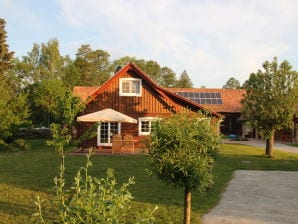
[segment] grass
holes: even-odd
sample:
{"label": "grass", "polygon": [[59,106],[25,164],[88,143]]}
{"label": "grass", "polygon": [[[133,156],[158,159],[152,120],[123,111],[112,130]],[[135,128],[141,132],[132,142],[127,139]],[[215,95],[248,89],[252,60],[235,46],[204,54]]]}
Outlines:
{"label": "grass", "polygon": [[[25,151],[21,151],[9,153],[0,153],[0,223],[6,224],[33,223],[32,213],[36,211],[33,202],[37,195],[47,199],[53,197],[52,191],[53,179],[56,176],[59,163],[59,158],[56,152],[46,146],[42,140],[30,140],[31,150]],[[93,167],[90,171],[91,175],[103,177],[107,168],[110,167],[115,170],[116,178],[119,183],[125,182],[129,177],[134,176],[136,183],[130,189],[135,198],[132,211],[135,212],[144,207],[153,208],[156,204],[160,207],[156,213],[157,219],[159,223],[181,223],[183,212],[183,189],[176,189],[172,186],[166,185],[154,177],[149,176],[147,172],[148,166],[146,155],[106,156],[92,156]],[[217,204],[223,191],[227,185],[228,181],[232,178],[234,170],[275,170],[298,171],[298,154],[294,154],[278,151],[274,151],[274,159],[270,159],[263,157],[264,149],[250,146],[233,144],[226,144],[222,146],[221,155],[217,160],[214,169],[215,178],[213,187],[204,196],[194,191],[192,197],[193,223],[200,223],[200,219],[201,215],[207,212]],[[68,156],[66,160],[66,172],[67,182],[71,183],[77,169],[85,164],[85,156]]]}

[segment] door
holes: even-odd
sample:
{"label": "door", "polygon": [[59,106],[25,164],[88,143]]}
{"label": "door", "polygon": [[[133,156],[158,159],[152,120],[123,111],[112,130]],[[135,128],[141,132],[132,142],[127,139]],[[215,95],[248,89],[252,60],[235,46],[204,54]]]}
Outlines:
{"label": "door", "polygon": [[114,134],[120,134],[121,132],[121,128],[120,123],[114,122],[100,122],[102,123],[98,126],[97,135],[97,145],[100,146],[112,146],[111,139]]}

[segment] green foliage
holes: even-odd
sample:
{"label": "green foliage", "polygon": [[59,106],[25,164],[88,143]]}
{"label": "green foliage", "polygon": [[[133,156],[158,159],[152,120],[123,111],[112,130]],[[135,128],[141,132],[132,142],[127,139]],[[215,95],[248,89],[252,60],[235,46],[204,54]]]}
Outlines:
{"label": "green foliage", "polygon": [[4,74],[4,72],[10,69],[11,65],[11,61],[13,58],[13,56],[14,52],[9,52],[8,45],[6,42],[7,34],[5,30],[6,21],[2,18],[0,18],[0,75]]}
{"label": "green foliage", "polygon": [[29,149],[29,146],[24,139],[15,139],[14,142],[17,148],[24,151]]}
{"label": "green foliage", "polygon": [[54,122],[54,117],[56,113],[57,107],[57,102],[58,98],[63,97],[66,90],[61,80],[55,79],[48,79],[50,80],[45,80],[41,82],[31,85],[29,90],[30,96],[31,108],[32,114],[31,118],[35,125],[43,125],[48,127],[50,123]]}
{"label": "green foliage", "polygon": [[80,80],[79,84],[83,86],[98,86],[104,83],[110,76],[110,65],[109,58],[110,56],[108,52],[101,50],[92,50],[90,46],[91,45],[82,45],[78,50],[76,54],[76,58],[74,63],[80,75]]}
{"label": "green foliage", "polygon": [[[116,180],[112,170],[108,169],[106,173],[106,178],[101,178],[101,179],[93,177],[88,174],[88,169],[92,166],[92,162],[90,160],[90,152],[87,157],[86,166],[80,168],[75,177],[73,185],[69,191],[64,191],[64,184],[66,183],[59,178],[65,175],[60,174],[60,177],[55,179],[55,183],[56,195],[58,200],[52,205],[58,207],[58,218],[55,222],[68,224],[86,223],[91,224],[104,223],[124,223],[127,213],[130,208],[129,204],[133,197],[127,188],[134,183],[133,178],[129,178],[128,182],[117,188]],[[43,218],[41,206],[41,202],[38,197],[37,206],[38,204],[38,211],[36,214],[40,219],[40,223],[46,223],[47,221]],[[152,216],[150,217],[146,217],[144,220],[152,221]],[[148,222],[135,222],[138,223],[150,223]]]}
{"label": "green foliage", "polygon": [[226,83],[223,87],[225,89],[239,89],[241,86],[239,81],[233,77],[231,77]]}
{"label": "green foliage", "polygon": [[151,60],[146,61],[142,59],[137,59],[133,57],[126,56],[113,61],[111,65],[112,71],[115,71],[119,65],[121,67],[126,65],[127,63],[132,62],[145,72],[149,77],[160,85],[164,87],[175,87],[177,82],[176,74],[169,68],[167,67],[161,67],[158,63],[158,62]]}
{"label": "green foliage", "polygon": [[246,95],[242,102],[243,106],[242,112],[244,117],[252,127],[263,133],[266,139],[270,139],[274,134],[275,130],[279,130],[285,128],[291,128],[293,124],[293,117],[295,113],[295,105],[297,104],[298,94],[298,76],[297,72],[293,70],[291,65],[287,61],[283,61],[280,65],[275,57],[272,62],[266,61],[263,65],[263,71],[259,69],[257,73],[251,73],[249,80],[245,84],[246,90]]}
{"label": "green foliage", "polygon": [[[52,124],[51,129],[53,136],[52,140],[47,142],[50,146],[51,144],[59,154],[61,159],[58,175],[59,176],[54,178],[56,193],[56,200],[52,203],[54,208],[58,208],[57,213],[57,219],[54,223],[74,224],[89,223],[87,224],[104,223],[123,223],[129,210],[129,204],[132,198],[128,188],[132,183],[134,185],[133,178],[129,178],[128,182],[123,184],[118,190],[116,186],[116,180],[111,169],[107,169],[106,178],[101,179],[93,177],[88,174],[88,170],[92,165],[90,158],[92,150],[90,150],[87,159],[86,166],[79,169],[75,178],[73,186],[69,191],[65,189],[66,184],[65,175],[65,155],[72,150],[73,142],[70,134],[69,133],[69,126],[66,124],[71,124],[74,110],[66,108],[62,113],[65,118],[65,123],[63,126],[58,124]],[[34,215],[39,217],[39,223],[47,223],[42,213],[42,202],[38,197],[37,200],[38,212]],[[152,213],[149,217],[141,216],[145,218],[141,221],[135,223],[149,223],[153,220]]]}
{"label": "green foliage", "polygon": [[177,82],[176,74],[169,68],[167,67],[163,67],[161,70],[161,80],[160,85],[164,87],[175,87]]}
{"label": "green foliage", "polygon": [[187,72],[186,71],[185,69],[181,74],[176,84],[176,87],[183,88],[192,88],[193,86],[193,84]]}
{"label": "green foliage", "polygon": [[10,149],[10,147],[4,140],[0,139],[0,152],[8,152]]}
{"label": "green foliage", "polygon": [[56,102],[54,112],[55,121],[58,123],[68,125],[66,126],[71,127],[75,121],[76,116],[81,112],[84,110],[85,106],[78,97],[73,96],[72,92],[66,90],[62,96],[57,95]]}
{"label": "green foliage", "polygon": [[19,75],[27,85],[32,83],[44,81],[45,80],[60,79],[62,75],[62,70],[64,62],[63,58],[60,54],[59,47],[59,43],[57,39],[51,39],[46,43],[34,44],[32,49],[27,56],[23,56],[22,60],[19,62],[18,67],[19,71]]}
{"label": "green foliage", "polygon": [[216,134],[210,123],[211,119],[200,114],[193,115],[188,113],[183,114],[175,114],[170,117],[154,122],[151,134],[151,141],[149,153],[151,165],[151,171],[161,179],[176,186],[184,187],[186,184],[191,189],[196,189],[202,192],[212,184],[212,173],[213,159],[211,155],[215,156],[220,147],[219,138]]}
{"label": "green foliage", "polygon": [[10,88],[9,84],[5,78],[1,78],[0,81],[0,90],[1,94],[0,103],[0,139],[5,139],[13,136],[17,129],[23,125],[25,125],[29,123],[27,119],[29,116],[29,111],[27,103],[27,96],[21,93],[15,92]]}

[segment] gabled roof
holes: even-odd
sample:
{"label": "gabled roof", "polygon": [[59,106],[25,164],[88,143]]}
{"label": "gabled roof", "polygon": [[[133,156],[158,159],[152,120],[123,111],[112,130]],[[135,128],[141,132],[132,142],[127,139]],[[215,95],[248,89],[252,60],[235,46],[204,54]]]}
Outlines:
{"label": "gabled roof", "polygon": [[222,98],[222,104],[213,104],[215,105],[209,104],[204,104],[204,106],[219,113],[240,113],[242,108],[241,100],[242,100],[247,90],[243,89],[231,89],[211,88],[166,88],[170,91],[175,92],[189,92],[210,93],[220,93]]}
{"label": "gabled roof", "polygon": [[[122,68],[113,76],[103,84],[103,85],[96,88],[92,87],[74,87],[74,92],[76,92],[83,100],[87,100],[87,104],[93,101],[97,96],[98,95],[104,92],[107,88],[114,80],[119,78],[122,74],[128,72],[129,70],[133,70],[135,72],[150,86],[155,90],[158,95],[170,101],[176,100],[176,101],[184,103],[190,108],[196,109],[199,110],[209,111],[212,115],[218,118],[222,116],[220,114],[215,112],[211,109],[203,106],[193,101],[187,99],[176,94],[171,91],[164,88],[160,86],[155,82],[147,75],[137,66],[132,63],[128,63]],[[80,95],[80,90],[84,92],[84,94]],[[88,92],[89,96],[85,97]],[[91,91],[91,88],[93,88],[93,91]]]}

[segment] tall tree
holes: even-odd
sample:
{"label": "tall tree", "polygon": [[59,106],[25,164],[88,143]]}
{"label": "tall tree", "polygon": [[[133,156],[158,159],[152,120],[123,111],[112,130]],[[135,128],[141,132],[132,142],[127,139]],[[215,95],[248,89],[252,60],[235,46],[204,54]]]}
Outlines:
{"label": "tall tree", "polygon": [[146,61],[142,59],[136,59],[135,57],[125,56],[114,61],[112,65],[114,71],[116,70],[118,66],[122,67],[126,65],[127,63],[131,62],[135,64],[141,69],[153,80],[159,84],[161,84],[162,80],[161,75],[161,67],[158,63],[158,62],[151,60]]}
{"label": "tall tree", "polygon": [[186,71],[185,69],[181,74],[180,77],[177,82],[177,87],[184,88],[189,88],[193,87],[193,84],[187,72]]}
{"label": "tall tree", "polygon": [[174,114],[170,117],[153,122],[153,126],[150,138],[149,158],[151,166],[151,171],[161,180],[175,185],[175,186],[184,188],[184,224],[190,224],[191,200],[191,191],[196,189],[203,193],[212,183],[212,175],[213,159],[220,146],[218,136],[216,135],[214,127],[211,126],[211,119],[201,114],[196,114],[184,113],[182,114]]}
{"label": "tall tree", "polygon": [[10,52],[6,43],[7,34],[5,30],[5,20],[0,18],[0,82],[0,91],[1,95],[0,100],[0,139],[6,139],[13,136],[14,132],[22,125],[28,123],[29,112],[26,100],[26,95],[22,94],[19,87],[19,83],[15,75],[13,68],[14,68],[15,60],[13,57],[13,52]]}
{"label": "tall tree", "polygon": [[91,86],[98,86],[102,84],[109,78],[111,73],[110,69],[110,65],[109,58],[110,56],[108,52],[101,50],[92,50],[90,46],[91,45],[82,45],[78,50],[76,54],[75,65],[79,72],[81,76],[80,83],[80,85]]}
{"label": "tall tree", "polygon": [[66,88],[72,91],[73,87],[82,85],[81,82],[82,76],[75,64],[73,60],[67,56],[65,57],[64,58],[64,66],[62,72],[63,73],[62,80]]}
{"label": "tall tree", "polygon": [[163,67],[161,70],[161,80],[160,85],[164,87],[175,87],[177,82],[176,74],[169,68],[167,67]]}
{"label": "tall tree", "polygon": [[150,60],[148,61],[146,61],[144,71],[151,79],[160,84],[161,80],[161,67],[156,61]]}
{"label": "tall tree", "polygon": [[288,128],[292,127],[295,110],[295,105],[297,104],[298,94],[298,76],[297,72],[293,70],[291,65],[286,61],[284,61],[279,65],[276,56],[272,62],[266,61],[263,64],[263,70],[259,70],[255,73],[251,73],[249,79],[246,83],[246,95],[242,102],[243,106],[242,113],[251,126],[255,128],[259,131],[264,134],[266,141],[266,148],[265,153],[268,157],[272,157],[273,153],[272,151],[274,142],[274,134],[276,130],[280,130],[284,128]]}
{"label": "tall tree", "polygon": [[62,79],[62,70],[64,63],[64,59],[61,55],[59,49],[59,43],[57,39],[50,39],[47,43],[43,43],[39,44],[34,43],[32,50],[27,54],[29,55],[23,57],[18,66],[19,68],[19,76],[23,78],[24,83],[31,84],[45,80],[50,79]]}
{"label": "tall tree", "polygon": [[241,86],[239,81],[233,77],[232,77],[225,83],[227,84],[223,85],[223,88],[226,89],[239,89]]}
{"label": "tall tree", "polygon": [[8,48],[8,44],[6,42],[7,37],[7,33],[5,30],[6,21],[4,19],[0,18],[0,74],[2,75],[5,71],[9,69],[11,65],[11,61],[13,58],[13,56],[14,52],[10,52]]}

